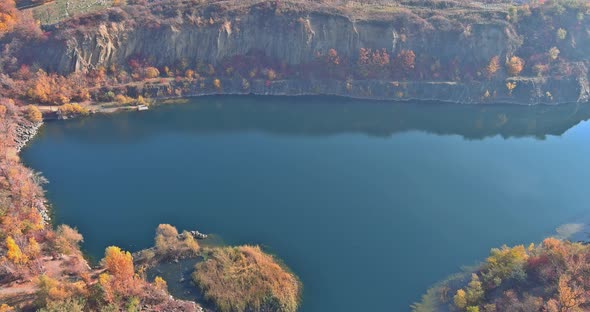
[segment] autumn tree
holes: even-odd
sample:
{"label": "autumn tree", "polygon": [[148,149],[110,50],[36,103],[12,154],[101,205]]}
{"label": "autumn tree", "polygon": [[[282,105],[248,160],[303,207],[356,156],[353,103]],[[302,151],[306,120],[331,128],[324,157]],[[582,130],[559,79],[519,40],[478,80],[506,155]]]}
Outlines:
{"label": "autumn tree", "polygon": [[122,296],[127,297],[137,295],[141,292],[141,288],[144,283],[139,277],[135,276],[133,257],[128,251],[122,251],[119,247],[111,246],[105,249],[105,256],[102,262],[107,272],[102,274],[99,277],[99,283],[104,291],[105,299],[110,302],[114,301],[116,297]]}
{"label": "autumn tree", "polygon": [[37,123],[42,121],[42,114],[39,109],[36,106],[32,105],[28,105],[25,111],[25,116],[29,121]]}
{"label": "autumn tree", "polygon": [[585,295],[586,291],[581,285],[572,280],[571,276],[565,274],[559,278],[557,290],[557,299],[553,298],[548,301],[546,305],[546,310],[549,312],[558,312],[581,311],[580,307],[588,301]]}
{"label": "autumn tree", "polygon": [[510,81],[506,82],[506,87],[508,90],[508,94],[511,95],[512,95],[513,90],[515,89],[517,85],[516,82],[513,82]]}
{"label": "autumn tree", "polygon": [[86,108],[78,104],[71,104],[67,103],[69,104],[65,104],[58,107],[58,112],[63,116],[69,116],[73,115],[74,116],[78,116],[80,115],[85,116],[89,114],[89,110]]}
{"label": "autumn tree", "polygon": [[277,74],[275,70],[271,69],[268,69],[266,72],[267,79],[271,81],[276,79],[277,78]]}
{"label": "autumn tree", "polygon": [[466,294],[466,298],[469,304],[473,306],[478,305],[483,298],[484,294],[484,291],[482,287],[482,283],[481,283],[477,274],[472,274],[472,278],[467,287]]}
{"label": "autumn tree", "polygon": [[481,302],[484,296],[484,291],[481,283],[477,274],[472,274],[471,280],[468,284],[466,290],[459,289],[454,297],[454,302],[455,306],[461,310],[469,311],[470,308],[477,307]]}
{"label": "autumn tree", "polygon": [[156,288],[163,291],[167,291],[167,283],[164,279],[159,276],[156,276],[153,283]]}
{"label": "autumn tree", "polygon": [[560,40],[564,40],[567,36],[567,31],[565,30],[566,29],[560,28],[558,29],[556,34],[558,39]]}
{"label": "autumn tree", "polygon": [[382,67],[388,66],[390,62],[390,56],[385,48],[382,48],[384,49],[374,51],[371,56],[371,63],[377,66]]}
{"label": "autumn tree", "polygon": [[156,231],[155,243],[156,251],[159,254],[166,257],[180,257],[184,255],[192,255],[196,254],[200,247],[194,237],[188,231],[184,231],[180,236],[176,228],[168,224],[160,224]]}
{"label": "autumn tree", "polygon": [[83,241],[83,237],[77,230],[70,227],[66,225],[59,225],[55,233],[55,237],[53,242],[55,249],[59,252],[66,254],[71,254],[79,252],[79,243]]}
{"label": "autumn tree", "polygon": [[526,276],[524,269],[528,255],[527,251],[522,244],[511,248],[504,246],[500,249],[496,248],[492,249],[490,255],[486,260],[482,274],[485,282],[498,287],[502,282],[504,280],[508,278],[522,278]]}
{"label": "autumn tree", "polygon": [[398,63],[402,70],[406,72],[407,73],[414,69],[415,67],[415,61],[416,57],[415,53],[411,50],[403,50],[398,53],[398,54],[396,58]]}
{"label": "autumn tree", "polygon": [[156,230],[155,245],[157,251],[161,253],[166,253],[172,250],[174,245],[178,242],[178,233],[177,229],[169,224],[160,224]]}
{"label": "autumn tree", "polygon": [[35,238],[33,237],[29,237],[27,246],[25,248],[25,252],[26,256],[30,259],[35,259],[39,257],[41,253],[41,248],[39,244]]}
{"label": "autumn tree", "polygon": [[519,57],[515,56],[513,56],[509,58],[509,59],[506,63],[506,65],[508,72],[511,76],[517,76],[521,73],[524,68],[525,63],[523,59]]}
{"label": "autumn tree", "polygon": [[458,309],[463,310],[467,307],[467,305],[466,292],[462,289],[458,289],[453,299],[454,303],[454,304]]}
{"label": "autumn tree", "polygon": [[213,85],[217,90],[221,90],[221,82],[220,80],[216,78],[216,79],[213,80]]}
{"label": "autumn tree", "polygon": [[121,281],[125,281],[129,280],[133,278],[134,272],[133,259],[130,253],[122,250],[118,247],[114,246],[109,246],[105,251],[105,255],[104,262],[106,270],[111,274],[117,279]]}
{"label": "autumn tree", "polygon": [[[69,103],[77,95],[77,91],[80,90],[77,79],[69,79],[66,77],[58,75],[54,73],[48,74],[42,70],[39,70],[29,82],[29,86],[24,95],[33,101],[44,104],[53,105],[61,105]],[[86,97],[86,93],[81,93],[79,97]]]}
{"label": "autumn tree", "polygon": [[15,264],[23,264],[27,262],[28,261],[28,257],[22,253],[21,249],[20,248],[12,237],[8,236],[5,240],[7,250],[6,257],[8,260]]}
{"label": "autumn tree", "polygon": [[145,78],[150,79],[157,78],[160,74],[159,70],[157,68],[153,67],[147,67],[144,72],[144,74]]}
{"label": "autumn tree", "polygon": [[359,51],[359,56],[357,62],[358,65],[368,65],[371,60],[370,55],[371,57],[371,49],[364,48],[360,48]]}
{"label": "autumn tree", "polygon": [[560,53],[560,50],[556,47],[552,47],[548,52],[551,60],[556,60],[558,57]]}
{"label": "autumn tree", "polygon": [[[37,282],[37,301],[42,305],[48,307],[57,305],[63,308],[72,305],[67,301],[75,300],[88,294],[85,283],[81,281],[71,282],[54,279],[44,274],[39,276]],[[77,311],[73,306],[72,309],[65,309],[62,311]],[[81,300],[78,304],[84,304]]]}
{"label": "autumn tree", "polygon": [[326,61],[329,64],[335,65],[339,65],[341,61],[339,56],[338,55],[337,51],[333,48],[329,49],[327,54]]}
{"label": "autumn tree", "polygon": [[16,8],[15,0],[0,0],[0,37],[9,32],[13,30],[16,25],[18,21],[18,12]]}
{"label": "autumn tree", "polygon": [[499,57],[497,56],[493,56],[490,60],[488,64],[485,69],[485,73],[489,80],[490,79],[497,73],[497,72],[500,68],[500,64]]}

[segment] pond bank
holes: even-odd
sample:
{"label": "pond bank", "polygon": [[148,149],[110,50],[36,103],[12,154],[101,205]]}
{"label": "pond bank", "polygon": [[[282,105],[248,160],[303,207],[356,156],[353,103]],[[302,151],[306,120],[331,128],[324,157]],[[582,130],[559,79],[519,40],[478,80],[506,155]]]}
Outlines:
{"label": "pond bank", "polygon": [[434,101],[464,104],[501,104],[534,105],[543,104],[554,105],[562,103],[587,102],[590,97],[590,86],[585,79],[563,79],[559,80],[540,77],[514,77],[506,80],[517,86],[512,90],[508,90],[504,81],[476,81],[468,82],[434,81],[339,80],[305,80],[295,79],[277,80],[228,78],[219,80],[219,87],[214,86],[213,80],[207,79],[203,82],[182,80],[178,81],[171,79],[153,82],[101,88],[100,93],[123,91],[130,96],[135,97],[141,96],[156,99],[162,99],[214,95],[250,95],[301,96],[336,96],[367,100],[406,101]]}

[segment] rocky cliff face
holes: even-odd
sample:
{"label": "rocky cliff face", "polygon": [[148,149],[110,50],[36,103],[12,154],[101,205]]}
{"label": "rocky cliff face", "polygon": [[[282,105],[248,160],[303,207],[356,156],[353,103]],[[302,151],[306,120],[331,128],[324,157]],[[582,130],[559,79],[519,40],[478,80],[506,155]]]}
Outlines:
{"label": "rocky cliff face", "polygon": [[170,65],[182,59],[191,61],[198,60],[208,63],[215,64],[224,58],[236,55],[244,55],[253,51],[262,52],[268,57],[292,64],[305,64],[313,60],[317,53],[324,53],[333,47],[341,56],[356,57],[360,48],[385,49],[393,55],[402,49],[411,49],[418,55],[425,53],[434,54],[442,62],[455,58],[474,63],[487,62],[493,55],[508,55],[517,48],[518,38],[507,23],[473,24],[467,32],[456,29],[436,29],[424,20],[425,26],[415,22],[356,20],[336,14],[305,12],[275,14],[253,9],[243,15],[219,17],[213,22],[207,22],[197,25],[184,20],[151,27],[137,26],[127,21],[117,22],[105,21],[91,31],[77,32],[61,41],[51,42],[52,49],[37,51],[36,58],[50,70],[64,73],[113,64],[125,64],[130,57],[138,55],[154,60],[156,66]]}
{"label": "rocky cliff face", "polygon": [[[209,14],[206,8],[199,11],[202,15],[180,15],[155,23],[137,23],[136,19],[127,17],[123,10],[116,8],[103,15],[85,18],[92,20],[93,25],[67,32],[67,25],[58,25],[49,41],[42,44],[47,48],[30,48],[27,55],[48,70],[63,73],[93,69],[99,66],[126,65],[131,57],[140,56],[149,60],[154,67],[169,66],[183,60],[193,63],[217,64],[228,57],[256,52],[289,65],[312,64],[318,54],[326,54],[329,49],[337,49],[339,56],[353,63],[362,48],[377,50],[385,49],[392,56],[403,50],[413,50],[418,58],[433,64],[451,64],[458,61],[461,68],[471,68],[473,73],[484,67],[493,56],[499,56],[502,66],[506,59],[522,48],[523,42],[530,39],[518,35],[517,26],[499,18],[490,18],[458,26],[447,19],[436,15],[429,17],[407,14],[386,19],[358,19],[337,13],[306,11],[285,11],[280,14],[253,6],[239,13],[228,11],[221,14]],[[365,86],[368,90],[351,88],[344,80],[331,87],[329,83],[310,86],[292,80],[285,89],[275,93],[295,94],[300,93],[337,94],[358,97],[388,99],[427,99],[474,103],[488,101],[488,96],[492,96],[494,101],[527,104],[587,101],[590,96],[586,66],[581,66],[583,72],[574,79],[561,79],[557,81],[551,78],[518,79],[518,88],[509,92],[506,88],[506,75],[490,82],[481,76],[449,82],[442,81],[434,82],[417,74],[401,91],[389,81],[357,81],[354,85]],[[578,49],[561,50],[585,59],[583,51],[590,46],[587,38],[578,38]],[[254,93],[274,93],[263,88]],[[540,46],[545,49],[543,44],[534,43],[530,46]]]}

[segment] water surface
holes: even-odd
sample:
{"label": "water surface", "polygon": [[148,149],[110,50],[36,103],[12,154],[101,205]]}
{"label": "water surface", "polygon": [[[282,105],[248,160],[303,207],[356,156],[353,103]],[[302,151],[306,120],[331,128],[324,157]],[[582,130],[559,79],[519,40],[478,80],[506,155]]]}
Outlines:
{"label": "water surface", "polygon": [[56,222],[74,225],[85,235],[84,249],[99,259],[106,246],[114,244],[134,251],[152,245],[154,230],[159,223],[170,223],[181,229],[194,229],[220,235],[230,244],[261,244],[281,257],[304,283],[303,311],[405,311],[433,283],[464,266],[485,258],[490,247],[538,241],[562,223],[574,223],[586,218],[589,195],[587,188],[590,167],[585,164],[590,151],[588,143],[590,106],[573,104],[555,107],[472,106],[431,103],[400,103],[372,102],[320,97],[226,97],[193,98],[186,104],[160,107],[155,110],[48,123],[23,154],[25,162],[49,178],[48,197],[55,207]]}

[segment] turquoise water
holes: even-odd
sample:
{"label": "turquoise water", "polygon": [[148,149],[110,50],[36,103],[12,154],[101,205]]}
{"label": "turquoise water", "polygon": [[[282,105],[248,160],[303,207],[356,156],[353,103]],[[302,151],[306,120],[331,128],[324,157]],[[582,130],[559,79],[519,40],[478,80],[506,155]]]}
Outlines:
{"label": "turquoise water", "polygon": [[472,106],[431,103],[393,103],[360,101],[325,97],[224,97],[192,98],[187,104],[162,106],[154,110],[47,123],[22,156],[26,163],[48,177],[47,196],[55,207],[55,221],[76,226],[85,236],[84,250],[98,259],[106,246],[114,244],[134,251],[152,245],[155,228],[160,222],[219,235],[229,244],[260,244],[283,259],[301,279],[305,287],[302,311],[405,311],[434,282],[484,258],[491,247],[537,241],[552,233],[559,224],[584,222],[587,218],[590,143],[588,145],[590,106],[573,104],[554,107]]}

